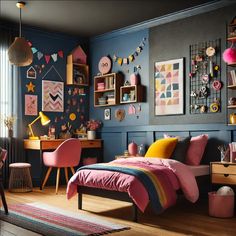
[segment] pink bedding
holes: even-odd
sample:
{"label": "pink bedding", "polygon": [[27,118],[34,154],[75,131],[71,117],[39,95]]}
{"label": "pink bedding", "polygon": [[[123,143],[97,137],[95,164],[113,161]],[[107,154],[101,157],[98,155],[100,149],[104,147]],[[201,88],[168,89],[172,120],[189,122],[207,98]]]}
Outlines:
{"label": "pink bedding", "polygon": [[[98,170],[93,170],[85,169],[76,172],[71,178],[68,184],[67,189],[67,198],[69,199],[76,195],[77,191],[77,185],[99,188],[118,191],[123,192],[127,192],[131,198],[136,204],[143,213],[149,202],[149,196],[147,191],[145,187],[142,182],[132,175],[128,175],[123,173],[110,171]],[[194,202],[198,200],[199,193],[196,181],[194,176],[187,166],[177,161],[169,159],[135,157],[135,158],[120,159],[110,162],[111,164],[128,165],[137,165],[140,167],[148,167],[155,170],[163,180],[168,181],[168,186],[164,186],[165,188],[165,193],[168,194],[168,206],[174,205],[176,200],[176,196],[175,191],[180,188],[181,188],[185,196],[189,201]]]}

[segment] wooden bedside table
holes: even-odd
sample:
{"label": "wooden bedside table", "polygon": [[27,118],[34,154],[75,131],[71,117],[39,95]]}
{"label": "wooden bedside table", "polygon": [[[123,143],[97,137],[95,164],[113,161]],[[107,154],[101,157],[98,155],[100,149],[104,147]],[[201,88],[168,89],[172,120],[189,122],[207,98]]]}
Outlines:
{"label": "wooden bedside table", "polygon": [[211,162],[210,164],[211,178],[211,182],[214,184],[221,184],[236,185],[236,163],[226,162]]}

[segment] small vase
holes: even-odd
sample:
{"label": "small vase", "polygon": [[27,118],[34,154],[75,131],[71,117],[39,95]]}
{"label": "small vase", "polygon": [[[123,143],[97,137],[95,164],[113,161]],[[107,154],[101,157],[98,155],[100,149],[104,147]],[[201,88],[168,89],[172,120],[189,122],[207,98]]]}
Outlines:
{"label": "small vase", "polygon": [[87,131],[87,139],[90,140],[96,139],[96,131]]}
{"label": "small vase", "polygon": [[128,151],[131,156],[136,156],[137,154],[137,145],[133,140],[128,146]]}
{"label": "small vase", "polygon": [[13,137],[13,130],[12,129],[8,129],[8,137],[11,138]]}

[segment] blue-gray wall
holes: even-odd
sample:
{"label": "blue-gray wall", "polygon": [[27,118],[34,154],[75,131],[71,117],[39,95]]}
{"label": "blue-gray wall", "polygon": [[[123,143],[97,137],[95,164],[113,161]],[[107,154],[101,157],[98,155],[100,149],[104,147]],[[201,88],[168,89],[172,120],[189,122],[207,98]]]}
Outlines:
{"label": "blue-gray wall", "polygon": [[[68,94],[68,90],[79,86],[66,86],[66,70],[67,56],[71,53],[73,49],[79,45],[88,53],[88,40],[81,38],[53,32],[48,32],[33,28],[25,28],[24,26],[23,36],[32,43],[32,47],[36,48],[44,54],[52,54],[62,50],[65,57],[61,58],[58,55],[56,63],[51,58],[48,64],[46,62],[44,57],[38,61],[37,54],[36,52],[34,55],[33,63],[29,66],[19,68],[21,73],[22,95],[23,127],[25,137],[28,137],[27,130],[28,124],[34,120],[38,116],[25,116],[25,100],[25,94],[36,95],[38,96],[38,111],[42,111],[42,80],[47,80],[64,82],[64,112],[44,112],[51,120],[50,125],[55,125],[57,136],[61,129],[61,125],[70,123],[74,129],[79,128],[81,121],[80,116],[84,115],[84,120],[88,120],[88,105],[89,89],[85,86],[86,96],[71,96]],[[36,135],[40,135],[47,134],[48,126],[44,127],[38,122],[32,127]],[[31,79],[27,78],[27,71],[32,66],[37,70],[37,79]],[[28,92],[26,85],[32,82],[35,86],[35,92]],[[72,111],[75,113],[77,117],[75,121],[69,120],[69,115]],[[62,80],[54,70],[52,69],[47,76],[43,79],[44,75],[48,72],[53,65],[62,78]],[[68,105],[68,101],[72,99],[76,98],[77,102],[76,106]],[[35,65],[45,65],[41,75]],[[80,107],[80,112],[76,112],[79,105]],[[84,99],[80,105],[80,99]],[[70,110],[67,110],[69,106]]]}
{"label": "blue-gray wall", "polygon": [[[219,159],[219,154],[217,150],[217,144],[231,142],[235,138],[234,127],[227,126],[226,111],[226,70],[225,63],[221,62],[221,70],[222,80],[224,84],[221,94],[221,112],[214,114],[207,114],[193,115],[189,114],[189,79],[187,75],[185,78],[185,114],[176,116],[154,116],[154,90],[153,86],[154,82],[154,62],[185,57],[185,74],[188,75],[189,71],[189,45],[221,38],[221,52],[226,48],[226,25],[235,15],[236,6],[234,1],[234,5],[224,7],[216,4],[193,9],[188,12],[174,14],[162,19],[158,19],[138,25],[115,32],[90,39],[90,52],[92,77],[98,73],[98,65],[99,59],[103,56],[115,54],[122,57],[129,55],[144,36],[148,39],[148,52],[146,47],[143,52],[129,67],[141,64],[141,80],[147,89],[147,103],[141,103],[142,110],[138,116],[128,115],[128,105],[111,106],[112,120],[106,122],[103,118],[103,114],[105,107],[97,108],[93,108],[93,85],[90,89],[90,117],[102,120],[103,124],[100,134],[104,141],[104,160],[107,161],[113,160],[115,155],[120,154],[127,148],[127,144],[132,140],[136,141],[139,144],[143,143],[147,146],[151,144],[155,139],[162,136],[163,132],[167,132],[185,136],[195,136],[201,133],[208,133],[211,140],[207,150],[212,150],[211,152],[207,151],[207,158],[212,160],[211,155]],[[120,122],[115,120],[114,113],[117,108],[122,108],[127,112],[124,121]],[[125,79],[129,79],[129,74],[126,73],[127,66],[119,66],[113,62],[113,67],[112,72],[122,71],[126,75]]]}

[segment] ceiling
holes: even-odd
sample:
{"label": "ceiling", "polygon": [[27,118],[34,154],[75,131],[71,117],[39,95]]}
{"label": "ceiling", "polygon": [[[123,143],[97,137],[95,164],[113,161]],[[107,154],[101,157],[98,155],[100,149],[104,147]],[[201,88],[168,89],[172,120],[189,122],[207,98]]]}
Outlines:
{"label": "ceiling", "polygon": [[[61,32],[80,36],[89,37],[98,35],[118,29],[171,13],[193,7],[199,5],[211,2],[210,0],[83,0],[65,1],[61,0],[57,1],[52,1],[26,0],[26,5],[22,12],[22,20],[23,26],[26,25],[41,28],[47,30]],[[15,5],[17,1],[11,0],[0,0],[0,19],[6,21],[18,23],[19,21],[19,10]]]}

